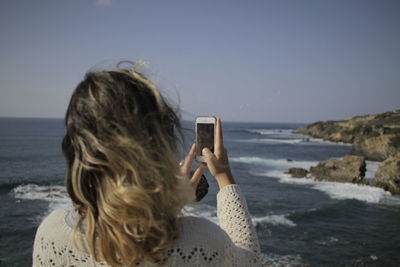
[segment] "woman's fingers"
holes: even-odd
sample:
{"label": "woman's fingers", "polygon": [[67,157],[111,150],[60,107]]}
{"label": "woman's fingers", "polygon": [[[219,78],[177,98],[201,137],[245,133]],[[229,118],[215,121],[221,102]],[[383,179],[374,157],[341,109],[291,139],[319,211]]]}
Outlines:
{"label": "woman's fingers", "polygon": [[190,174],[192,164],[194,159],[195,159],[196,153],[196,148],[195,144],[193,144],[189,152],[185,158],[184,162],[181,168],[183,174],[184,174],[189,176]]}
{"label": "woman's fingers", "polygon": [[190,182],[195,190],[197,186],[205,169],[205,165],[204,163],[199,166],[193,173],[192,168],[192,163],[196,156],[196,148],[195,144],[193,144],[189,152],[185,158],[183,165],[181,167],[181,173],[190,179]]}
{"label": "woman's fingers", "polygon": [[204,158],[206,161],[208,167],[212,175],[215,176],[217,172],[217,169],[218,161],[214,153],[211,152],[208,148],[204,148],[202,151]]}
{"label": "woman's fingers", "polygon": [[216,121],[216,125],[215,140],[215,151],[221,151],[223,148],[223,135],[222,130],[221,119],[218,117]]}
{"label": "woman's fingers", "polygon": [[199,182],[204,172],[205,168],[206,165],[203,163],[199,165],[199,166],[193,174],[191,179],[190,182],[193,188],[196,189]]}

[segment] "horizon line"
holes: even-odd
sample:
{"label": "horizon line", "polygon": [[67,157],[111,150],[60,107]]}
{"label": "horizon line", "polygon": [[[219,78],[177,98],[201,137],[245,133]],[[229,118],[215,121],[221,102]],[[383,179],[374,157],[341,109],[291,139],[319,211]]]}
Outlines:
{"label": "horizon line", "polygon": [[[224,120],[224,122],[233,123],[269,123],[288,124],[309,124],[314,122],[292,122],[272,121],[240,121]],[[50,119],[57,120],[64,120],[64,118],[62,117],[38,117],[20,116],[0,116],[0,119],[43,119],[52,120]],[[181,119],[181,121],[188,122],[194,121],[195,120],[185,119]]]}

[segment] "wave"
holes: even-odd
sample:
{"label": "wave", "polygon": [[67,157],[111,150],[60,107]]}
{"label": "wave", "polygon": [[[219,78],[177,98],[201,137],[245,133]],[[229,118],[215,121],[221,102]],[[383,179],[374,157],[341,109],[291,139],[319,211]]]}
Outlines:
{"label": "wave", "polygon": [[[186,216],[192,216],[205,218],[217,224],[220,224],[217,215],[217,209],[213,206],[202,203],[196,203],[198,202],[192,203],[185,206],[183,213]],[[254,225],[264,223],[276,226],[280,225],[290,227],[297,226],[294,222],[287,218],[288,214],[277,215],[273,214],[269,215],[260,217],[252,217],[252,221]]]}
{"label": "wave", "polygon": [[17,199],[34,200],[41,200],[49,202],[49,211],[56,209],[66,209],[72,207],[72,204],[64,186],[56,185],[45,185],[29,184],[24,185],[20,185],[11,190],[11,194]]}
{"label": "wave", "polygon": [[304,142],[304,140],[302,139],[282,139],[268,138],[264,138],[262,139],[254,139],[238,140],[234,140],[237,141],[248,142],[257,143],[261,143],[278,144],[295,144]]}
{"label": "wave", "polygon": [[352,146],[352,144],[351,143],[337,142],[329,141],[318,138],[310,138],[305,136],[305,138],[309,138],[309,142],[307,143],[314,144],[324,144],[333,145],[348,146]]}
{"label": "wave", "polygon": [[285,267],[304,266],[308,266],[310,265],[304,263],[302,257],[299,255],[281,255],[270,253],[266,254],[262,253],[262,258],[263,266],[278,267]]}
{"label": "wave", "polygon": [[261,223],[265,223],[270,224],[275,226],[277,225],[281,225],[291,227],[295,227],[296,225],[293,221],[287,218],[288,215],[287,214],[277,215],[273,214],[271,215],[260,217],[256,217],[252,218],[253,223],[256,224]]}
{"label": "wave", "polygon": [[264,143],[274,145],[280,144],[309,145],[319,146],[324,145],[330,145],[347,146],[351,146],[351,144],[342,143],[338,143],[327,141],[321,140],[323,139],[307,138],[309,137],[296,138],[290,137],[292,138],[284,138],[280,137],[278,138],[263,138],[241,139],[229,139],[229,141],[248,143]]}
{"label": "wave", "polygon": [[391,195],[391,193],[379,188],[366,185],[362,185],[347,183],[343,183],[323,181],[317,181],[313,179],[309,178],[293,178],[288,174],[281,171],[274,170],[261,173],[252,173],[252,175],[266,177],[274,178],[278,178],[281,183],[307,185],[314,189],[324,192],[332,198],[341,200],[350,199],[354,199],[365,202],[370,203],[375,203],[395,205],[400,205],[400,198],[395,197]]}
{"label": "wave", "polygon": [[215,207],[213,206],[197,202],[186,205],[184,208],[183,213],[183,214],[187,216],[203,217],[217,224],[219,224],[217,215],[217,211]]}
{"label": "wave", "polygon": [[54,185],[46,186],[42,186],[34,184],[28,184],[24,185],[21,185],[17,187],[12,190],[13,193],[16,198],[24,199],[28,199],[32,200],[36,199],[43,200],[52,201],[55,199],[60,199],[65,197],[66,193],[65,187],[64,186]]}
{"label": "wave", "polygon": [[303,168],[307,169],[319,163],[316,161],[294,161],[286,159],[272,159],[256,157],[234,157],[229,159],[232,163],[233,162],[258,165],[267,166],[275,168],[287,170],[287,169],[292,167]]}
{"label": "wave", "polygon": [[[4,178],[0,178],[0,191],[7,191],[7,192],[21,185],[25,185],[32,184],[32,179],[28,179],[8,178],[10,179]],[[52,183],[57,184],[60,180],[58,179],[54,179],[56,180],[49,180],[43,181],[41,180],[33,182],[37,185],[49,185],[49,183]]]}

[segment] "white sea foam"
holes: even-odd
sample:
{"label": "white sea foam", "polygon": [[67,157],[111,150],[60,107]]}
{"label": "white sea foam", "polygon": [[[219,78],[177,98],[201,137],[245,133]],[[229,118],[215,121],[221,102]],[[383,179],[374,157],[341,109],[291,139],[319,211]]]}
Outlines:
{"label": "white sea foam", "polygon": [[317,143],[322,144],[320,143],[327,144],[336,145],[347,146],[351,146],[353,145],[349,143],[339,142],[334,142],[325,140],[318,138],[309,138],[309,143],[312,144],[319,144]]}
{"label": "white sea foam", "polygon": [[270,215],[261,217],[256,217],[252,218],[252,220],[254,224],[261,223],[265,223],[273,225],[281,225],[291,227],[293,227],[297,225],[291,220],[286,217],[289,215],[284,214],[278,215],[272,214],[274,215]]}
{"label": "white sea foam", "polygon": [[269,170],[271,171],[259,172],[254,172],[250,171],[249,173],[254,176],[266,177],[271,178],[278,178],[280,182],[284,183],[287,179],[288,181],[288,183],[295,184],[313,184],[315,181],[311,179],[301,178],[293,178],[288,174],[281,170]]}
{"label": "white sea foam", "polygon": [[262,258],[263,266],[276,267],[286,267],[305,266],[309,266],[306,264],[304,264],[302,259],[300,255],[281,255],[270,253],[266,254],[262,254]]}
{"label": "white sea foam", "polygon": [[240,139],[228,139],[228,141],[247,143],[262,143],[274,145],[275,144],[283,144],[304,145],[314,145],[318,146],[323,145],[334,145],[347,146],[351,146],[351,144],[342,143],[338,143],[327,141],[325,141],[321,139],[309,138],[305,136],[291,136],[283,137],[285,136],[280,136],[276,138],[262,138]]}
{"label": "white sea foam", "polygon": [[51,201],[61,199],[66,195],[66,191],[64,186],[55,185],[49,186],[41,186],[34,184],[27,184],[25,185],[20,185],[12,190],[12,193],[13,191],[15,197],[21,199],[26,199],[35,200],[35,199]]}
{"label": "white sea foam", "polygon": [[390,197],[391,195],[390,193],[380,188],[364,185],[360,185],[348,183],[319,182],[314,185],[314,188],[318,189],[327,193],[334,199],[355,199],[363,201],[370,203],[378,203],[386,197]]}
{"label": "white sea foam", "polygon": [[[195,202],[197,203],[193,203],[186,205],[183,211],[184,215],[189,216],[202,217],[207,219],[219,225],[216,208],[213,206],[201,203]],[[297,226],[294,222],[287,218],[288,214],[284,214],[278,215],[274,214],[260,217],[252,217],[252,221],[255,225],[259,223],[266,223],[272,225],[280,225],[290,227]]]}
{"label": "white sea foam", "polygon": [[272,167],[275,169],[287,170],[287,169],[292,167],[303,168],[307,169],[317,164],[319,162],[313,161],[294,161],[286,159],[272,159],[256,157],[234,157],[229,160],[232,162],[244,163],[249,164],[259,165]]}
{"label": "white sea foam", "polygon": [[281,183],[296,184],[308,185],[312,188],[323,192],[329,195],[331,198],[344,200],[345,199],[354,199],[362,201],[369,203],[382,203],[396,205],[400,205],[400,199],[391,195],[392,194],[380,188],[364,185],[360,185],[348,183],[342,183],[323,181],[317,181],[313,179],[309,178],[293,178],[288,174],[281,171],[273,170],[275,171],[268,171],[263,173],[253,174],[255,175],[267,177],[278,178]]}
{"label": "white sea foam", "polygon": [[264,138],[262,139],[250,139],[242,140],[243,142],[258,143],[279,144],[295,144],[304,142],[304,140],[302,139],[282,139],[268,138]]}
{"label": "white sea foam", "polygon": [[57,209],[66,209],[71,207],[71,202],[67,194],[65,187],[63,186],[56,185],[42,186],[34,184],[28,184],[24,185],[20,185],[13,189],[11,192],[16,199],[39,200],[49,201],[49,211]]}

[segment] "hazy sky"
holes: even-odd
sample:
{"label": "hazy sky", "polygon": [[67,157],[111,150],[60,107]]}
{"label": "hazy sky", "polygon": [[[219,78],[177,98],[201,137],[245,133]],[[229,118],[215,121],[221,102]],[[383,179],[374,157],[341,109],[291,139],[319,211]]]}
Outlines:
{"label": "hazy sky", "polygon": [[376,113],[400,108],[400,1],[375,0],[307,1],[207,0],[158,1],[146,0],[47,0],[0,0],[0,116],[27,117],[63,117],[72,91],[87,70],[95,66],[103,67],[122,59],[136,60],[142,59],[150,63],[150,74],[167,96],[180,105],[185,119],[191,119],[198,115],[217,115],[226,120],[280,122],[310,122],[318,120],[339,119],[359,114]]}

